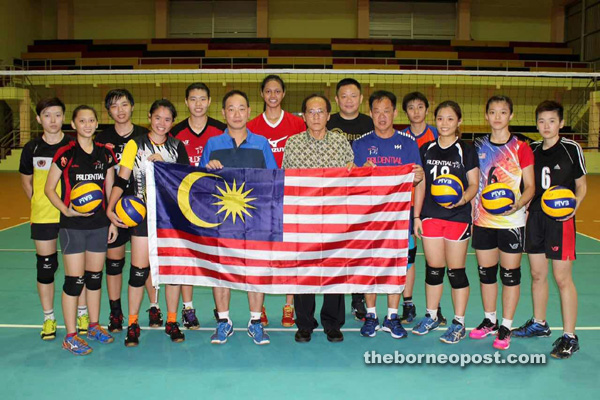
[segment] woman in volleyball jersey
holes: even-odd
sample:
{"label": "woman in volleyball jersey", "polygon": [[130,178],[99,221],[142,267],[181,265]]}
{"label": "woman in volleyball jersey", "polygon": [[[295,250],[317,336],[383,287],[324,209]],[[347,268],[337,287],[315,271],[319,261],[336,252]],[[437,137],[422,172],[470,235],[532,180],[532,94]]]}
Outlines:
{"label": "woman in volleyball jersey", "polygon": [[[57,324],[53,309],[54,301],[54,286],[55,274],[58,268],[57,245],[60,213],[50,202],[44,193],[44,189],[53,158],[57,150],[66,145],[74,139],[61,131],[64,118],[65,106],[61,100],[55,97],[41,100],[36,106],[37,120],[42,127],[44,133],[39,138],[33,139],[24,146],[21,156],[19,169],[22,186],[31,203],[31,214],[30,218],[31,238],[34,242],[36,251],[37,288],[44,315],[44,320],[41,335],[42,340],[55,340]],[[86,334],[89,323],[89,318],[85,304],[85,293],[80,298],[81,317],[78,318],[78,330]]]}
{"label": "woman in volleyball jersey", "polygon": [[[265,102],[264,112],[248,122],[247,127],[251,132],[261,135],[267,138],[276,161],[279,168],[281,169],[285,145],[289,137],[306,130],[306,126],[304,122],[301,118],[283,110],[281,105],[285,95],[285,82],[277,75],[269,75],[263,79],[261,86],[261,96]],[[294,318],[293,295],[287,295],[285,304],[283,308],[283,314],[281,323],[285,327],[292,327],[295,323]],[[264,308],[261,318],[261,322],[266,326],[268,322]]]}
{"label": "woman in volleyball jersey", "polygon": [[[182,142],[168,134],[177,115],[175,108],[171,102],[165,99],[154,101],[149,111],[150,131],[147,135],[139,136],[129,141],[123,151],[118,175],[115,179],[115,185],[111,194],[107,210],[107,215],[116,226],[123,228],[127,227],[116,215],[114,211],[117,202],[127,187],[130,177],[135,196],[146,201],[146,165],[150,162],[161,161],[189,165],[188,155]],[[139,225],[130,229],[131,233],[131,264],[128,294],[129,300],[129,314],[127,336],[124,343],[128,347],[137,346],[139,342],[140,331],[138,316],[143,296],[143,292],[149,273],[148,233],[146,217]],[[173,342],[181,342],[185,340],[185,336],[180,330],[177,321],[177,310],[180,292],[180,285],[166,285],[167,309],[168,315],[165,331],[170,337]]]}
{"label": "woman in volleyball jersey", "polygon": [[[474,143],[479,157],[480,171],[479,190],[475,200],[474,223],[472,246],[476,252],[484,313],[484,318],[480,325],[469,333],[471,339],[481,339],[497,333],[492,347],[502,350],[508,349],[510,345],[512,322],[520,296],[521,261],[524,244],[525,208],[534,194],[533,154],[526,140],[511,133],[508,126],[513,116],[513,102],[508,96],[493,96],[486,103],[485,117],[491,128],[492,133],[478,139]],[[482,193],[487,186],[496,183],[507,184],[515,195],[515,202],[509,210],[501,214],[490,213],[483,206]],[[498,289],[497,278],[499,268],[502,287],[502,324],[498,327],[496,311]]]}
{"label": "woman in volleyball jersey", "polygon": [[[57,151],[54,157],[45,187],[45,194],[53,205],[61,212],[59,235],[65,270],[65,277],[62,300],[65,323],[67,334],[63,342],[63,348],[76,355],[89,354],[92,350],[85,340],[77,336],[76,323],[78,298],[85,286],[90,322],[86,338],[104,343],[111,343],[114,339],[99,323],[102,275],[107,249],[107,242],[113,242],[117,235],[117,228],[109,222],[105,212],[105,193],[109,194],[114,181],[114,167],[116,160],[113,151],[102,144],[93,142],[93,136],[98,125],[97,115],[94,109],[83,104],[74,110],[71,124],[77,133],[77,140],[71,142]],[[92,187],[96,185],[101,188],[98,199],[92,200],[100,203],[97,211],[83,214],[74,210],[71,204],[71,192],[96,196]],[[60,180],[62,199],[55,191]],[[76,184],[82,184],[81,188],[77,189]]]}
{"label": "woman in volleyball jersey", "polygon": [[[462,122],[462,113],[458,104],[452,101],[444,101],[437,106],[434,113],[439,136],[437,140],[424,144],[420,149],[425,175],[426,186],[425,197],[416,196],[414,208],[414,233],[422,239],[426,262],[426,290],[427,308],[425,317],[413,328],[413,334],[424,335],[439,327],[440,321],[437,315],[438,307],[442,295],[444,270],[448,266],[447,274],[452,289],[455,317],[445,333],[439,338],[443,342],[451,344],[457,343],[466,336],[464,321],[469,294],[469,284],[465,269],[468,241],[471,234],[471,200],[476,196],[479,177],[479,171],[476,151],[472,146],[460,140],[458,128]],[[439,176],[449,174],[459,180],[465,189],[461,199],[453,205],[445,207],[435,202],[431,192],[432,181]]]}
{"label": "woman in volleyball jersey", "polygon": [[[528,254],[532,277],[533,317],[522,326],[512,332],[515,337],[548,337],[551,333],[546,318],[546,311],[548,299],[548,260],[552,261],[553,273],[559,290],[563,323],[563,335],[554,342],[551,355],[556,358],[568,358],[579,349],[579,342],[575,332],[578,305],[577,292],[572,276],[573,262],[576,258],[575,249],[576,230],[574,217],[586,194],[587,189],[585,161],[581,147],[575,141],[559,136],[559,131],[564,125],[562,105],[554,101],[543,101],[536,109],[537,128],[543,139],[531,144],[534,158],[535,193],[530,204],[526,227],[525,249]],[[577,204],[573,213],[561,219],[552,219],[542,211],[541,203],[544,192],[555,185],[560,185],[574,192]]]}
{"label": "woman in volleyball jersey", "polygon": [[[126,143],[133,138],[147,133],[147,129],[141,126],[133,124],[131,120],[134,108],[134,97],[127,89],[112,89],[105,96],[105,107],[108,113],[115,123],[96,135],[95,141],[106,145],[113,150],[119,163]],[[115,242],[108,244],[106,264],[106,278],[110,309],[109,322],[108,328],[109,332],[118,332],[122,330],[123,315],[121,306],[122,274],[125,262],[125,248],[130,239],[130,234],[128,229],[119,228],[118,236]],[[150,326],[162,326],[159,309],[151,306],[149,310],[150,314]],[[156,295],[156,291],[151,285],[147,285],[148,295],[152,303]],[[133,194],[133,190],[130,186],[126,191],[125,195]],[[118,174],[118,164],[114,172]]]}

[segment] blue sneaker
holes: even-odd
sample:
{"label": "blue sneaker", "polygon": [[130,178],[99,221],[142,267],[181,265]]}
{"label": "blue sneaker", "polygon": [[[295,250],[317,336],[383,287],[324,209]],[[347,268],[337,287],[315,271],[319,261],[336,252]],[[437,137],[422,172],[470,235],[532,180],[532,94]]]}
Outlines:
{"label": "blue sneaker", "polygon": [[107,332],[103,327],[99,325],[92,326],[90,325],[87,332],[87,337],[88,339],[97,341],[101,343],[111,343],[114,341],[114,337]]}
{"label": "blue sneaker", "polygon": [[92,352],[92,348],[82,339],[79,336],[75,335],[76,336],[66,337],[65,338],[62,345],[63,349],[68,351],[75,355],[86,355]]}
{"label": "blue sneaker", "polygon": [[463,324],[461,324],[455,320],[453,320],[451,325],[447,329],[445,333],[440,337],[440,341],[449,344],[455,344],[466,337],[466,330]]}
{"label": "blue sneaker", "polygon": [[378,317],[377,319],[374,313],[367,313],[365,317],[365,321],[363,325],[360,330],[361,336],[368,337],[376,337],[376,332],[380,329]]}
{"label": "blue sneaker", "polygon": [[264,329],[262,324],[260,320],[252,320],[248,328],[248,335],[253,338],[254,343],[258,345],[264,345],[270,343],[270,338]]}
{"label": "blue sneaker", "polygon": [[424,318],[419,321],[415,326],[411,332],[418,335],[425,335],[431,331],[436,329],[439,327],[440,323],[439,319],[435,320],[432,319],[429,314],[426,314]]}
{"label": "blue sneaker", "polygon": [[234,331],[233,330],[233,325],[229,323],[227,319],[219,319],[217,327],[215,333],[211,337],[211,343],[216,344],[225,344],[229,336],[233,335]]}
{"label": "blue sneaker", "polygon": [[387,318],[387,315],[384,319],[382,330],[391,334],[392,338],[399,339],[407,337],[407,331],[403,327],[401,323],[400,319],[397,314],[392,314],[390,319]]}
{"label": "blue sneaker", "polygon": [[547,322],[543,325],[534,321],[533,317],[532,319],[528,320],[525,324],[518,328],[512,330],[512,336],[521,338],[536,337],[551,337],[551,331]]}
{"label": "blue sneaker", "polygon": [[416,306],[412,303],[408,304],[404,303],[403,306],[403,313],[401,318],[401,322],[404,323],[411,323],[416,317]]}

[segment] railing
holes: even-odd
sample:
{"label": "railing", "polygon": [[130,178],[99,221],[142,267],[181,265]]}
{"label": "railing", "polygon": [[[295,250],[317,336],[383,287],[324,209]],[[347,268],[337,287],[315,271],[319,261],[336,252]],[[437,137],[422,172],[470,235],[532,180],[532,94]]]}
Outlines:
{"label": "railing", "polygon": [[13,130],[0,138],[0,159],[5,159],[8,155],[12,149],[19,147],[20,134],[20,130]]}
{"label": "railing", "polygon": [[[293,69],[310,66],[312,68],[319,66],[326,68],[332,65],[328,60],[347,60],[345,64],[333,64],[342,66],[363,66],[371,61],[381,67],[392,66],[402,69],[427,70],[433,69],[438,70],[447,70],[468,69],[478,71],[496,70],[501,71],[521,68],[518,63],[527,63],[531,65],[527,68],[548,68],[559,69],[565,72],[569,72],[583,68],[595,73],[598,65],[590,62],[564,61],[473,59],[416,59],[410,63],[398,63],[399,58],[341,57],[324,57],[320,56],[314,57],[306,56],[302,57],[196,57],[155,57],[139,58],[134,66],[157,65],[172,67],[186,65],[192,68],[223,68],[227,66],[232,69],[239,63],[233,61],[246,58],[250,60],[261,59],[260,63],[252,62],[257,69],[266,69],[273,68],[273,64],[269,64],[268,60],[276,60],[280,58],[285,65],[290,65],[290,60]],[[23,64],[14,68],[21,70],[50,70],[58,68],[79,69],[92,69],[95,65],[64,65],[64,60],[40,59],[21,60]],[[104,69],[122,69],[129,65],[123,65],[123,58],[95,58],[95,60],[107,60],[99,65]],[[465,66],[455,64],[462,61],[468,61],[471,65]],[[322,59],[321,63],[313,63],[307,64],[307,60],[317,60]],[[491,64],[504,66],[500,67],[489,66]],[[189,63],[191,61],[197,61],[197,63]],[[223,62],[214,62],[221,59]],[[187,63],[181,63],[184,59]],[[42,61],[44,65],[39,65]]]}

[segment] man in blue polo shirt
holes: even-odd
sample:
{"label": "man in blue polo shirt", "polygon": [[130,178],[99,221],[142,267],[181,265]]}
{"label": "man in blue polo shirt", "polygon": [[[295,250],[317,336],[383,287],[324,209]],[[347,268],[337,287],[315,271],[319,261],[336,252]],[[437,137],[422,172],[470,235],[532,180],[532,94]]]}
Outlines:
{"label": "man in blue polo shirt", "polygon": [[[424,175],[418,146],[415,137],[409,133],[399,132],[394,129],[393,122],[398,112],[396,107],[397,99],[393,93],[386,91],[376,91],[369,98],[370,113],[374,124],[374,131],[369,132],[353,142],[354,162],[357,166],[389,166],[413,164],[415,195],[424,196],[425,185],[423,181]],[[388,311],[383,323],[382,330],[391,334],[393,338],[398,339],[406,337],[406,330],[402,327],[398,313],[400,294],[388,294]],[[360,331],[361,335],[367,337],[374,337],[380,328],[376,310],[376,293],[365,294],[367,312],[364,324]]]}
{"label": "man in blue polo shirt", "polygon": [[[277,164],[271,150],[271,146],[265,137],[250,132],[245,126],[251,111],[246,93],[233,89],[224,96],[222,104],[222,112],[227,124],[227,129],[220,135],[209,139],[203,152],[199,165],[212,170],[226,167],[235,168],[257,168],[278,169]],[[213,291],[218,317],[218,323],[216,331],[211,337],[211,343],[222,344],[227,342],[227,338],[233,334],[233,325],[229,315],[230,288],[214,287]],[[250,321],[248,325],[248,333],[253,339],[256,344],[262,345],[270,342],[269,336],[264,330],[260,322],[264,299],[264,293],[248,292],[248,297],[250,312]]]}

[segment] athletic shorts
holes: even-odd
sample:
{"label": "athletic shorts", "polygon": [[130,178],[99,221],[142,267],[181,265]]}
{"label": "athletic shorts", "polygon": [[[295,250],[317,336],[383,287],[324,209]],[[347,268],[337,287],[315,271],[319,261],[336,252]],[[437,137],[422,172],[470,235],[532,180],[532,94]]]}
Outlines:
{"label": "athletic shorts", "polygon": [[549,217],[541,211],[534,211],[529,213],[526,225],[525,235],[525,251],[532,254],[545,254],[547,259],[558,260],[576,260],[575,247],[576,230],[575,223],[575,219],[573,218],[563,222],[556,221]]}
{"label": "athletic shorts", "polygon": [[117,248],[124,245],[128,242],[130,241],[130,236],[131,236],[129,228],[120,228],[119,226],[118,231],[118,235],[116,240],[112,243],[108,243],[108,249]]}
{"label": "athletic shorts", "polygon": [[490,250],[498,248],[501,252],[515,254],[523,252],[524,246],[525,227],[503,229],[487,228],[474,225],[473,230],[472,247],[477,250]]}
{"label": "athletic shorts", "polygon": [[132,236],[143,237],[148,237],[147,218],[145,218],[141,223],[134,227],[130,228],[129,228],[131,237]]}
{"label": "athletic shorts", "polygon": [[31,239],[40,241],[57,240],[59,233],[59,223],[31,223]]}
{"label": "athletic shorts", "polygon": [[468,240],[471,235],[471,223],[450,221],[434,218],[426,218],[422,220],[422,227],[423,231],[422,236],[425,238],[436,239],[440,238],[451,241],[461,241]]}
{"label": "athletic shorts", "polygon": [[60,229],[59,234],[61,249],[63,255],[84,253],[86,251],[98,253],[102,253],[107,251],[108,226],[96,229],[88,230],[82,230],[63,228]]}

